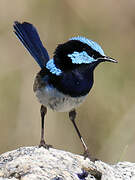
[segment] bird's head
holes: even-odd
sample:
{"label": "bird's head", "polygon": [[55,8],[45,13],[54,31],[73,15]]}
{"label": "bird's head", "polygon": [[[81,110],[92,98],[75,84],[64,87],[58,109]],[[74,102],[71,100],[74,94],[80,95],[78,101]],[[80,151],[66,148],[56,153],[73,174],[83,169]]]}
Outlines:
{"label": "bird's head", "polygon": [[66,43],[58,45],[54,53],[54,57],[47,63],[48,70],[49,68],[54,74],[59,75],[63,72],[82,67],[90,67],[94,70],[95,67],[101,62],[106,62],[104,61],[110,62],[117,63],[117,60],[114,59],[105,55],[103,50],[100,45],[95,42],[84,37],[83,37],[77,36],[79,37],[74,37],[70,39]]}
{"label": "bird's head", "polygon": [[114,59],[105,55],[100,45],[95,42],[84,37],[81,37],[77,36],[79,37],[74,37],[70,39],[66,43],[58,45],[58,46],[55,51],[54,56],[54,61],[57,67],[62,71],[67,71],[80,66],[83,65],[89,65],[94,67],[98,65],[101,62],[106,62],[104,61],[116,63],[118,61]]}
{"label": "bird's head", "polygon": [[[75,62],[77,63],[77,61],[78,61],[79,65],[80,64],[84,63],[89,64],[95,62],[100,62],[98,61],[103,62],[107,61],[110,62],[117,63],[117,60],[114,59],[110,57],[105,55],[103,50],[99,44],[94,41],[91,40],[84,37],[83,37],[77,36],[79,37],[74,37],[69,40],[72,40],[80,42],[80,46],[84,45],[83,46],[85,47],[82,47],[82,52],[78,53],[78,57],[80,55],[82,55],[84,54],[84,58],[81,63],[82,56],[79,57],[81,58],[77,60],[77,58]],[[68,56],[71,57],[75,56],[74,55],[74,52],[73,55],[74,56],[70,55]],[[75,60],[74,57],[73,59]],[[79,62],[78,60],[80,60]]]}

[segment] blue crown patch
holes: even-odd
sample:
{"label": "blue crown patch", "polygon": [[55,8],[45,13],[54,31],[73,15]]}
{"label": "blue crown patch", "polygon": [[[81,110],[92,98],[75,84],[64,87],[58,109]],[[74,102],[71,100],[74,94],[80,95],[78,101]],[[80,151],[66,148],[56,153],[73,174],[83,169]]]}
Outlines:
{"label": "blue crown patch", "polygon": [[84,37],[79,36],[77,37],[73,37],[68,40],[77,40],[83,43],[88,45],[96,51],[98,52],[103,56],[105,56],[104,52],[101,47],[100,45],[93,41]]}

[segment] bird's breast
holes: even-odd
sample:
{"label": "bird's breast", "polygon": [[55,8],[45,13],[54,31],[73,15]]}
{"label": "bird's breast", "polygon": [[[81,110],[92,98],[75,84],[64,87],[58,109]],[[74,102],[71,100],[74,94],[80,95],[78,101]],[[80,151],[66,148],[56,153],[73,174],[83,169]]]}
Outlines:
{"label": "bird's breast", "polygon": [[65,95],[57,90],[57,89],[50,85],[46,85],[45,87],[40,88],[35,91],[35,93],[40,103],[45,106],[50,108],[51,109],[55,111],[64,112],[69,111],[80,105],[84,101],[86,96],[76,97],[70,97],[69,95]]}

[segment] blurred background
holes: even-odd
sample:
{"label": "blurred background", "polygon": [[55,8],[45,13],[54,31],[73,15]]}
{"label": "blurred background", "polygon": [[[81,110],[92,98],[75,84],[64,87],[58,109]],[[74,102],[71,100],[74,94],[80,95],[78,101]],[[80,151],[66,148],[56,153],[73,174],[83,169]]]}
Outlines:
{"label": "blurred background", "polygon": [[[15,0],[11,2],[8,0],[1,0],[0,3],[0,153],[15,149],[21,146],[31,146],[39,144],[40,136],[40,106],[33,92],[32,88],[35,75],[40,70],[37,64],[20,42],[14,35],[12,25],[15,20],[21,21],[27,21],[35,25],[39,33],[44,45],[47,49],[51,58],[57,45],[66,41],[71,37],[79,35],[89,38],[99,43],[104,50],[106,55],[118,59],[119,64],[104,63],[97,67],[95,71],[95,84],[84,104],[77,109],[77,117],[76,121],[84,138],[87,143],[92,156],[107,162],[114,163],[121,161],[135,161],[134,151],[135,153],[135,73],[135,0],[109,0],[96,1],[85,0],[81,1],[75,0],[52,0]],[[80,154],[83,152],[82,146],[68,117],[68,113],[61,113],[53,112],[49,110],[46,119],[46,137],[47,143],[51,144],[56,148]]]}

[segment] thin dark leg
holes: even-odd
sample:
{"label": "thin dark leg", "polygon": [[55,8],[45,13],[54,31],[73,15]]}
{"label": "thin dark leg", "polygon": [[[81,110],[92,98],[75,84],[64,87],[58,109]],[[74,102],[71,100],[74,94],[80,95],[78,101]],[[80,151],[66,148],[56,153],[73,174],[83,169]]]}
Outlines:
{"label": "thin dark leg", "polygon": [[48,148],[52,146],[51,145],[47,145],[45,142],[44,137],[44,120],[45,116],[47,113],[47,108],[45,106],[41,105],[40,114],[41,112],[41,138],[40,142],[39,147],[43,147],[47,149],[50,149]]}
{"label": "thin dark leg", "polygon": [[95,160],[91,158],[88,150],[87,146],[84,141],[81,134],[80,133],[80,132],[75,122],[76,114],[75,108],[74,110],[70,111],[69,113],[69,117],[72,122],[77,133],[80,139],[84,149],[84,158],[88,158],[87,157],[91,159],[93,161]]}

